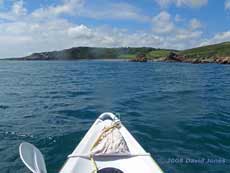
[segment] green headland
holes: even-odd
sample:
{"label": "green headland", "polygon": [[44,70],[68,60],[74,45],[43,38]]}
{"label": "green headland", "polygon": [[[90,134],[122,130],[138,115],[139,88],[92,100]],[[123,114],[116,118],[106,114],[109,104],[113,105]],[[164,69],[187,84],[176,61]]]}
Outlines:
{"label": "green headland", "polygon": [[59,51],[35,53],[25,57],[15,58],[8,58],[11,60],[65,60],[96,59],[122,59],[132,61],[140,61],[144,62],[149,61],[162,61],[177,62],[200,63],[215,63],[230,64],[230,42],[225,42],[223,43],[217,44],[200,47],[184,50],[160,49],[153,48],[149,47],[140,47],[136,48],[132,47],[118,48],[108,48],[86,47],[76,47]]}

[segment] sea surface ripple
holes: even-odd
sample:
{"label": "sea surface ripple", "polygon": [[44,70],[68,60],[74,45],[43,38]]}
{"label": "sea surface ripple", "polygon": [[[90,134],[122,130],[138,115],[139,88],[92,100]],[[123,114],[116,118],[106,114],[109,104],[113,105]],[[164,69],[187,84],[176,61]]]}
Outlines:
{"label": "sea surface ripple", "polygon": [[19,159],[18,147],[21,142],[26,141],[35,144],[44,154],[46,161],[48,172],[57,173],[64,163],[67,157],[77,145],[99,114],[109,111],[119,115],[123,123],[146,150],[151,153],[153,157],[166,173],[229,173],[230,163],[230,65],[206,64],[162,63],[157,62],[141,63],[133,63],[121,61],[0,61],[0,169],[0,173],[24,173],[28,171]]}

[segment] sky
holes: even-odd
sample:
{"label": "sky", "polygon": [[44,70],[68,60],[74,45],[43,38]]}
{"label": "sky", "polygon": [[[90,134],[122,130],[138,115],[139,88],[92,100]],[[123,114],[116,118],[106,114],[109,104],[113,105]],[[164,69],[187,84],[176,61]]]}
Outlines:
{"label": "sky", "polygon": [[80,46],[103,47],[149,47],[175,49],[181,50],[211,44],[230,41],[230,0],[32,0],[0,0],[0,58],[17,57],[25,56],[35,52],[40,52],[58,50]]}

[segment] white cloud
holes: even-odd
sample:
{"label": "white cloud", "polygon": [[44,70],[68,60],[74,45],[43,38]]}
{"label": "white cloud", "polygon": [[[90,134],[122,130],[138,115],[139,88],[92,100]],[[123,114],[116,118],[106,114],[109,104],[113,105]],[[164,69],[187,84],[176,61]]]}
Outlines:
{"label": "white cloud", "polygon": [[181,30],[177,30],[175,35],[175,39],[178,41],[188,41],[192,39],[197,39],[197,38],[199,39],[202,34],[202,31],[192,31],[184,29],[179,29]]}
{"label": "white cloud", "polygon": [[56,17],[65,14],[76,16],[83,16],[88,18],[97,19],[110,19],[129,20],[135,20],[143,22],[149,21],[150,20],[148,16],[143,15],[140,9],[134,6],[127,3],[106,3],[101,6],[99,5],[95,7],[91,7],[85,6],[85,0],[65,0],[62,4],[58,5],[54,5],[44,8],[40,8],[34,11],[32,14],[33,17],[39,18]]}
{"label": "white cloud", "polygon": [[[99,27],[91,28],[85,25],[73,23],[63,18],[63,15],[78,15],[86,7],[83,7],[84,1],[80,0],[63,0],[61,4],[53,5],[46,7],[36,9],[30,13],[26,9],[24,6],[24,1],[20,0],[15,0],[12,5],[9,11],[0,13],[0,18],[9,20],[9,22],[0,23],[0,58],[7,57],[24,56],[34,52],[38,52],[56,50],[77,46],[94,46],[113,47],[125,45],[125,46],[129,46],[130,44],[135,45],[134,40],[138,44],[143,36],[132,34],[130,34],[129,39],[126,40],[128,33],[121,29],[113,29],[115,28],[103,29]],[[95,8],[97,18],[106,18],[108,17],[122,19],[144,20],[141,16],[139,9],[127,4],[123,4],[110,4],[110,8],[107,10],[99,10],[104,13],[97,12]],[[15,51],[9,51],[13,49]]]}
{"label": "white cloud", "polygon": [[[178,19],[178,15],[177,15],[173,18],[168,12],[164,11],[163,11],[156,15],[153,19],[153,33],[154,33],[159,36],[160,40],[165,40],[163,41],[162,41],[160,45],[165,48],[167,48],[166,45],[169,48],[183,49],[192,47],[197,45],[199,42],[203,33],[200,29],[202,25],[201,25],[200,21],[196,19],[192,19],[188,22],[187,27],[181,27],[180,25],[176,25],[173,21],[173,19],[175,20],[176,16]],[[187,22],[184,19],[183,22]],[[179,20],[175,21],[178,22],[178,21]],[[162,42],[164,42],[166,43],[162,43]]]}
{"label": "white cloud", "polygon": [[174,29],[174,25],[172,21],[171,20],[171,16],[168,12],[164,11],[163,11],[158,14],[158,15],[153,18],[153,31],[157,33],[165,34],[169,33]]}
{"label": "white cloud", "polygon": [[143,15],[140,9],[134,6],[127,3],[107,3],[109,4],[105,4],[105,6],[98,6],[95,8],[88,9],[82,8],[80,12],[79,13],[80,16],[85,16],[90,18],[99,19],[118,19],[127,20],[127,19],[131,20],[135,20],[143,22],[149,21],[151,19],[147,16]]}
{"label": "white cloud", "polygon": [[27,15],[27,10],[24,6],[24,1],[22,0],[17,0],[19,1],[14,1],[12,5],[10,10],[7,12],[0,12],[0,19],[12,20],[16,20],[20,18],[22,18]]}
{"label": "white cloud", "polygon": [[[192,47],[200,44],[202,33],[199,29],[197,22],[193,22],[193,29],[191,29],[189,22],[184,20],[186,27],[179,26],[174,23],[176,17],[165,11],[162,11],[151,19],[145,17],[138,8],[136,8],[128,4],[123,5],[120,3],[106,5],[112,8],[102,10],[100,6],[90,12],[91,14],[85,12],[86,8],[82,0],[65,0],[60,4],[50,6],[36,9],[30,13],[25,7],[23,1],[19,0],[14,2],[8,12],[0,13],[0,17],[10,21],[0,23],[0,58],[9,57],[15,57],[24,56],[35,52],[39,52],[57,50],[78,46],[114,47],[129,46],[145,46],[161,48],[167,48],[182,49]],[[144,31],[140,30],[131,32],[126,29],[104,26],[92,27],[78,23],[72,22],[62,16],[65,15],[84,15],[91,18],[102,19],[121,19],[142,20],[151,21],[154,27]],[[95,11],[95,16],[90,16],[94,13]]]}
{"label": "white cloud", "polygon": [[24,1],[22,0],[18,1],[17,1],[13,3],[12,8],[12,13],[18,16],[26,15],[27,13],[26,7],[25,9],[24,6]]}
{"label": "white cloud", "polygon": [[174,4],[178,7],[185,6],[193,8],[201,7],[207,4],[208,2],[208,0],[155,0],[160,6],[164,8],[171,4]]}
{"label": "white cloud", "polygon": [[199,20],[195,18],[194,18],[192,19],[191,19],[189,23],[189,27],[193,30],[195,30],[201,28],[202,26],[201,22]]}
{"label": "white cloud", "polygon": [[[163,11],[161,12],[153,18],[153,32],[160,34],[169,35],[174,35],[179,38],[185,37],[190,38],[195,36],[200,34],[196,34],[201,32],[193,32],[193,30],[196,30],[202,27],[202,26],[201,22],[197,19],[194,18],[190,20],[188,24],[188,28],[181,28],[174,24],[172,17],[168,12],[164,11]],[[182,19],[177,16],[179,15],[176,15],[173,19],[178,21],[178,20],[182,21]]]}
{"label": "white cloud", "polygon": [[90,29],[86,26],[81,24],[81,25],[68,28],[68,36],[70,36],[72,38],[76,38],[89,39],[93,37],[94,36],[92,30]]}
{"label": "white cloud", "polygon": [[32,16],[38,18],[45,18],[56,17],[64,14],[75,15],[77,14],[79,10],[83,7],[84,3],[84,0],[64,0],[62,4],[54,5],[49,6],[45,8],[40,8],[36,10],[32,13]]}
{"label": "white cloud", "polygon": [[230,0],[225,0],[225,10],[230,10]]}
{"label": "white cloud", "polygon": [[202,46],[212,44],[216,44],[218,43],[230,41],[230,30],[228,31],[215,34],[212,38],[208,39],[204,39],[200,44],[200,46]]}
{"label": "white cloud", "polygon": [[191,47],[195,44],[194,42],[201,34],[197,31],[195,32],[176,28],[174,32],[163,35],[155,32],[148,31],[144,32],[139,31],[131,33],[122,29],[118,29],[109,27],[97,27],[95,28],[80,24],[75,24],[63,19],[52,19],[45,21],[30,21],[12,22],[5,24],[0,24],[0,47],[1,57],[15,57],[24,56],[30,54],[30,53],[47,51],[58,50],[78,46],[89,46],[104,47],[137,46],[148,46],[162,48],[169,48],[182,49],[186,47]]}

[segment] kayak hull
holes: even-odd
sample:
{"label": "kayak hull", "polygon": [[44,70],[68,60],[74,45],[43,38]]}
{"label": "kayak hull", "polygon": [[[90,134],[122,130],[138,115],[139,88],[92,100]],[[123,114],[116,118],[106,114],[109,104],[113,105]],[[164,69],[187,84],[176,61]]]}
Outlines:
{"label": "kayak hull", "polygon": [[[121,122],[121,127],[118,129],[124,138],[130,151],[131,155],[116,156],[112,155],[102,156],[104,155],[96,156],[95,155],[94,159],[96,163],[99,170],[101,169],[110,167],[118,169],[125,173],[138,173],[142,172],[147,173],[163,173],[163,172],[156,162],[152,158],[141,146],[129,132]],[[72,153],[62,168],[59,173],[90,173],[95,170],[95,168],[92,163],[89,157],[90,150],[92,146],[102,132],[103,128],[111,124],[115,120],[119,120],[114,114],[110,113],[104,113],[97,119],[88,131],[84,137]]]}

